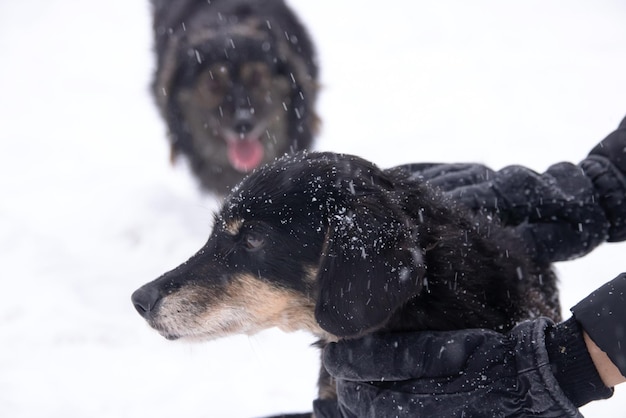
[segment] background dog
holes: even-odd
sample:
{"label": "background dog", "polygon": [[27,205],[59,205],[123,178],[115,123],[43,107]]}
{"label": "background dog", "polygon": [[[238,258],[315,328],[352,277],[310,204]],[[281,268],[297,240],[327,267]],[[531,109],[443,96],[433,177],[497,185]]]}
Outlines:
{"label": "background dog", "polygon": [[152,88],[160,112],[167,124],[172,158],[182,153],[188,158],[191,168],[206,190],[222,194],[242,179],[245,173],[286,153],[310,147],[317,125],[314,109],[317,93],[317,70],[314,47],[305,29],[291,10],[280,0],[152,0],[155,43],[157,66]]}
{"label": "background dog", "polygon": [[[378,330],[446,330],[479,327],[505,331],[521,320],[542,315],[556,320],[560,318],[555,276],[549,265],[537,265],[529,259],[515,237],[491,219],[473,216],[455,207],[424,184],[411,180],[403,169],[381,170],[371,163],[357,157],[327,153],[301,153],[281,158],[249,175],[228,197],[216,217],[213,231],[206,245],[187,262],[134,292],[131,299],[139,313],[166,338],[208,340],[238,333],[249,334],[275,326],[287,331],[307,330],[318,336],[321,345],[334,340],[361,336]],[[334,384],[322,368],[320,379],[320,398],[335,397]]]}

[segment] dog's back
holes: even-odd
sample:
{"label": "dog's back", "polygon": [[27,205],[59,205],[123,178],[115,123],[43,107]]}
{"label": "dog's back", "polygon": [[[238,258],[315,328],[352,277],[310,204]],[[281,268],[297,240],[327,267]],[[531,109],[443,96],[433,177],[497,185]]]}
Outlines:
{"label": "dog's back", "polygon": [[[315,316],[322,326],[341,336],[351,336],[374,330],[445,330],[481,327],[505,331],[522,320],[544,315],[558,321],[561,315],[555,276],[550,264],[539,264],[529,257],[520,238],[512,231],[501,226],[496,218],[482,214],[473,214],[449,200],[428,185],[411,179],[409,174],[400,169],[382,171],[372,164],[356,157],[344,156],[338,162],[330,162],[336,167],[347,166],[345,178],[341,178],[342,169],[336,169],[337,183],[344,184],[341,208],[344,214],[350,214],[347,229],[344,220],[331,222],[332,235],[327,239],[326,250],[330,266],[323,266],[321,271],[332,271],[332,277],[325,281],[321,272],[322,291]],[[350,235],[359,233],[358,239]],[[384,322],[377,322],[386,315]]]}
{"label": "dog's back", "polygon": [[[421,329],[447,330],[479,327],[505,331],[520,321],[544,315],[558,321],[560,314],[556,276],[550,265],[537,263],[529,257],[520,238],[511,230],[504,227],[492,216],[481,213],[474,214],[427,186],[406,180],[406,174],[398,170],[388,175],[398,176],[394,183],[400,185],[402,200],[406,202],[405,211],[410,214],[414,222],[423,226],[420,230],[418,240],[423,251],[423,264],[427,266],[423,291],[388,321],[387,327],[394,330]],[[418,197],[415,192],[419,187],[423,190]]]}

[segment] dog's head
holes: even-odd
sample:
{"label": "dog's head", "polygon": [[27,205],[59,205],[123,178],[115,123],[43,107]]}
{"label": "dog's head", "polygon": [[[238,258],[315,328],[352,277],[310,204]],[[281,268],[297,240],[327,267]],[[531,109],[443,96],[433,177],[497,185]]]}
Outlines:
{"label": "dog's head", "polygon": [[227,199],[216,218],[213,231],[205,246],[187,262],[136,291],[132,298],[137,309],[153,327],[169,338],[185,337],[214,338],[235,333],[251,333],[274,326],[287,330],[306,329],[325,338],[358,336],[382,326],[397,309],[420,292],[425,269],[422,260],[422,249],[416,247],[417,225],[403,210],[403,194],[395,190],[396,184],[388,175],[369,162],[353,156],[324,153],[299,153],[294,156],[282,158],[248,176]]}
{"label": "dog's head", "polygon": [[304,29],[281,1],[252,1],[230,0],[219,2],[197,2],[168,37],[156,44],[160,54],[154,89],[154,93],[169,127],[173,156],[182,153],[189,157],[192,167],[206,187],[223,192],[238,182],[245,174],[287,152],[310,147],[317,120],[313,112],[316,95],[317,70],[314,61],[312,46]]}

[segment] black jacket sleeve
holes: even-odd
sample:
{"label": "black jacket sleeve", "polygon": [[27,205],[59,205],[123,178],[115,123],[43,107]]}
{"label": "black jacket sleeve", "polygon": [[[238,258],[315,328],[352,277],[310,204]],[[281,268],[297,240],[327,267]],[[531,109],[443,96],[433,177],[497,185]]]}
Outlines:
{"label": "black jacket sleeve", "polygon": [[587,350],[583,337],[583,329],[626,377],[626,274],[625,272],[592,293],[572,308],[573,318],[556,325],[546,318],[540,318],[519,324],[506,334],[480,329],[438,332],[433,331],[381,334],[329,344],[324,350],[322,359],[327,370],[337,381],[338,401],[315,401],[314,408],[318,417],[337,418],[398,416],[459,417],[525,416],[544,417],[581,417],[576,408],[592,401],[612,397],[613,389],[604,385]]}
{"label": "black jacket sleeve", "polygon": [[572,314],[599,348],[604,351],[620,371],[622,375],[626,377],[626,273],[622,273],[618,277],[604,285],[592,293],[572,308]]}
{"label": "black jacket sleeve", "polygon": [[480,164],[412,164],[404,166],[414,178],[424,180],[438,188],[451,198],[460,202],[475,211],[482,211],[498,216],[505,225],[516,228],[518,233],[524,240],[530,253],[539,261],[553,262],[567,260],[585,255],[605,241],[626,241],[626,117],[618,129],[610,134],[594,148],[584,160],[577,165],[565,162],[553,165],[542,175],[522,166],[510,166],[496,172]]}
{"label": "black jacket sleeve", "polygon": [[542,318],[522,323],[506,335],[488,330],[470,330],[376,335],[358,340],[348,340],[331,344],[324,349],[323,364],[337,380],[338,400],[334,406],[328,402],[315,404],[316,412],[325,417],[361,418],[396,417],[527,417],[582,417],[575,405],[562,390],[553,373],[545,343],[546,330],[553,325],[549,320]]}

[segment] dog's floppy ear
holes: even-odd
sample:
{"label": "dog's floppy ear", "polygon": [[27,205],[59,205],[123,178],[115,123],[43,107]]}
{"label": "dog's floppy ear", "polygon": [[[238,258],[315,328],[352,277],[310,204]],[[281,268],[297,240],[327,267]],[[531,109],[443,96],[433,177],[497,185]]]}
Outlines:
{"label": "dog's floppy ear", "polygon": [[318,274],[319,293],[315,312],[316,320],[323,329],[339,337],[350,337],[359,335],[383,325],[396,310],[410,298],[420,292],[425,273],[421,249],[416,246],[415,226],[398,207],[391,203],[384,193],[356,195],[337,207],[336,213],[329,214],[329,224],[324,248]]}

